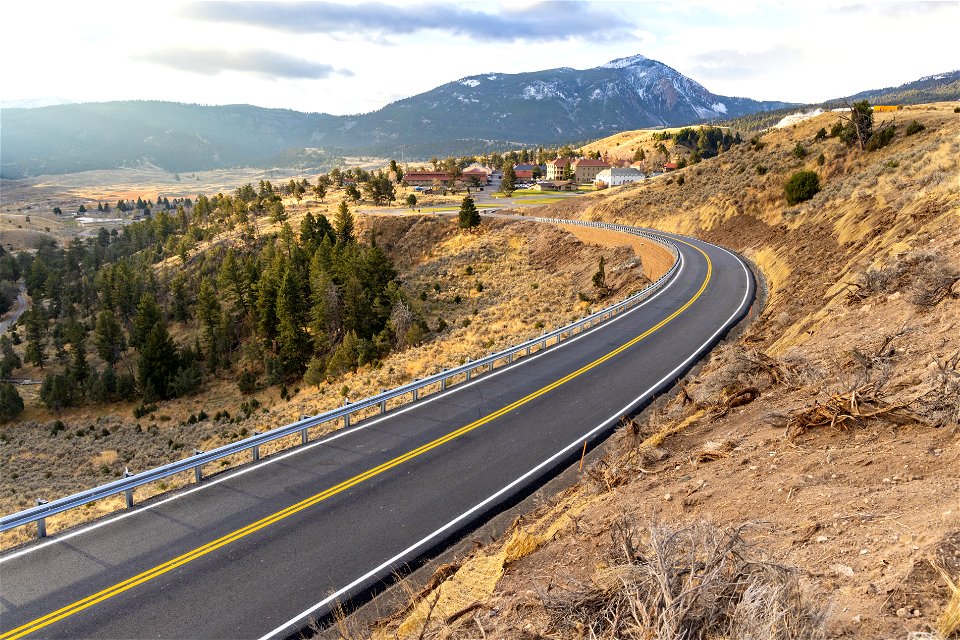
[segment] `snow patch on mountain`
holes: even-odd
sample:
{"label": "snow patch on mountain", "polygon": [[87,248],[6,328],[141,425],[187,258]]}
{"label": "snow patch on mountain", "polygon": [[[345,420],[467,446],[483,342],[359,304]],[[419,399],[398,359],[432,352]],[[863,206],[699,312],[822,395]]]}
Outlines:
{"label": "snow patch on mountain", "polygon": [[718,102],[711,105],[710,104],[710,108],[715,112],[719,114],[727,114],[727,109],[723,102]]}
{"label": "snow patch on mountain", "polygon": [[522,89],[522,97],[527,100],[533,99],[538,101],[563,96],[554,83],[547,83],[540,81],[534,83],[526,86]]}
{"label": "snow patch on mountain", "polygon": [[598,68],[619,69],[636,65],[648,61],[649,59],[642,55],[639,54],[631,56],[617,59],[607,62]]}
{"label": "snow patch on mountain", "polygon": [[476,87],[481,84],[479,80],[471,78],[459,80],[459,84],[471,87]]}

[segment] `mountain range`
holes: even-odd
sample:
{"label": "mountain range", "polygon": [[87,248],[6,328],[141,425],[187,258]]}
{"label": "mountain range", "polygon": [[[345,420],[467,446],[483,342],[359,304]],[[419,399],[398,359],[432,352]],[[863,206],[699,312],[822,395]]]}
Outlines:
{"label": "mountain range", "polygon": [[342,116],[240,105],[207,106],[154,101],[129,101],[60,105],[35,108],[4,108],[0,113],[0,177],[9,178],[151,164],[173,172],[244,166],[316,169],[328,167],[337,156],[357,154],[413,158],[481,153],[496,149],[566,144],[606,136],[620,131],[659,126],[677,126],[737,117],[789,107],[794,104],[717,95],[665,64],[637,54],[586,70],[563,68],[516,74],[491,73],[469,76],[365,114]]}

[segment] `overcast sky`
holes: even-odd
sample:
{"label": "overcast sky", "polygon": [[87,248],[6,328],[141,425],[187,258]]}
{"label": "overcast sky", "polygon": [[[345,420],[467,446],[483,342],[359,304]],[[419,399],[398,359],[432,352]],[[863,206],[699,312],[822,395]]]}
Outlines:
{"label": "overcast sky", "polygon": [[0,10],[0,101],[7,106],[26,100],[59,102],[154,99],[207,104],[245,104],[338,114],[366,112],[464,76],[492,72],[516,73],[565,66],[586,69],[620,57],[641,54],[668,64],[718,94],[800,102],[813,102],[913,80],[923,76],[960,68],[956,31],[960,22],[960,2],[811,1],[783,2],[731,2],[668,0],[621,2],[444,2],[416,4],[403,2],[138,2],[31,2],[6,2]]}

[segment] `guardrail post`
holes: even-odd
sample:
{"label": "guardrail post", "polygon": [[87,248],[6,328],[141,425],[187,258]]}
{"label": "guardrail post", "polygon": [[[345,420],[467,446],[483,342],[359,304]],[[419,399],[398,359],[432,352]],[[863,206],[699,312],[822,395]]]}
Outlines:
{"label": "guardrail post", "polygon": [[[344,413],[344,428],[348,428],[350,425],[350,413],[346,413],[345,415]],[[350,404],[349,400],[346,398],[344,398],[344,406],[346,406]]]}
{"label": "guardrail post", "polygon": [[[301,430],[301,445],[304,445],[308,443],[308,428],[306,427]],[[306,415],[301,415],[299,420],[303,421],[309,417]]]}
{"label": "guardrail post", "polygon": [[412,398],[413,402],[414,402],[418,401],[419,397],[419,389],[415,387],[412,391]]}
{"label": "guardrail post", "polygon": [[513,353],[509,353],[506,358],[507,360],[507,364],[509,364],[513,362]]}
{"label": "guardrail post", "polygon": [[[441,378],[441,391],[446,390],[447,386],[447,379],[448,378],[445,377]],[[443,368],[441,372],[441,373],[445,373],[447,369]]]}
{"label": "guardrail post", "polygon": [[531,347],[532,346],[528,345],[525,350],[525,355],[529,356],[531,352]]}
{"label": "guardrail post", "polygon": [[[382,399],[380,403],[380,414],[382,415],[386,413],[386,399]],[[381,389],[381,394],[385,393],[387,389]]]}
{"label": "guardrail post", "polygon": [[[472,368],[468,368],[466,372],[466,381],[470,381],[471,380]],[[466,363],[469,364],[470,362],[470,358],[467,358]]]}
{"label": "guardrail post", "polygon": [[[36,521],[37,525],[38,538],[45,538],[47,535],[46,529],[45,518],[40,518]],[[36,501],[37,506],[43,505],[48,503],[48,501],[43,499],[38,498]]]}
{"label": "guardrail post", "polygon": [[[202,469],[201,465],[194,466],[195,475],[195,479],[196,483],[200,483],[202,480]],[[195,448],[193,452],[195,456],[199,455],[203,453],[203,451]]]}
{"label": "guardrail post", "polygon": [[[130,488],[125,490],[125,496],[126,508],[132,508],[134,505],[134,494],[133,496],[134,489]],[[124,478],[128,478],[134,475],[134,474],[130,472],[128,468],[125,467],[123,475]]]}
{"label": "guardrail post", "polygon": [[[252,453],[252,460],[257,462],[260,458],[260,452],[259,445],[254,445],[251,447]],[[256,436],[262,433],[258,430],[254,430],[253,435]]]}

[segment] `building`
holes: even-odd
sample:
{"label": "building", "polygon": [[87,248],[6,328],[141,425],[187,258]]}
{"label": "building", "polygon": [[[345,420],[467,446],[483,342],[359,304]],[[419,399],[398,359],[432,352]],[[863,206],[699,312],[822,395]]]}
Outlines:
{"label": "building", "polygon": [[546,169],[546,178],[548,181],[563,180],[567,178],[566,173],[571,164],[571,160],[568,158],[557,158],[557,159],[547,162]]}
{"label": "building", "polygon": [[595,182],[598,173],[602,170],[610,168],[610,164],[601,160],[586,158],[582,158],[576,160],[571,163],[571,169],[572,179],[578,184],[591,184]]}
{"label": "building", "polygon": [[489,181],[489,173],[483,169],[477,168],[469,168],[462,171],[460,180],[470,185],[474,179],[478,185],[486,185]]}
{"label": "building", "polygon": [[409,186],[433,186],[435,182],[446,185],[451,179],[450,173],[442,172],[423,172],[411,171],[403,175],[403,183]]}
{"label": "building", "polygon": [[488,176],[493,173],[493,169],[488,166],[482,164],[477,162],[474,162],[463,168],[463,173],[473,173],[482,171]]}
{"label": "building", "polygon": [[570,180],[543,180],[545,181],[540,181],[533,185],[532,189],[540,191],[572,191],[576,185]]}
{"label": "building", "polygon": [[666,172],[672,171],[677,169],[678,168],[678,164],[674,162],[663,163],[663,171]]}
{"label": "building", "polygon": [[611,168],[613,167],[599,171],[594,181],[599,185],[601,184],[608,187],[613,187],[642,180],[645,178],[645,174],[637,169],[633,168]]}

